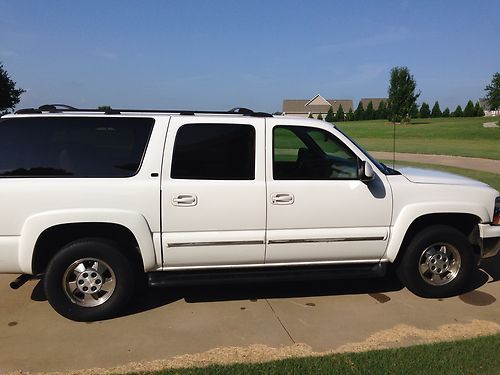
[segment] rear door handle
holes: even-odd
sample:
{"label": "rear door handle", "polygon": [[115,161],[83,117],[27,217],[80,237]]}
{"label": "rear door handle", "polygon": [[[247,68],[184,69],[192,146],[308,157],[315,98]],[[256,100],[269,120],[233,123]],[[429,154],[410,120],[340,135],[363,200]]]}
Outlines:
{"label": "rear door handle", "polygon": [[271,194],[271,200],[273,204],[278,205],[289,205],[294,203],[294,198],[293,194],[287,193],[275,193]]}
{"label": "rear door handle", "polygon": [[195,206],[197,203],[197,199],[196,195],[186,194],[176,195],[172,200],[172,204],[175,206]]}

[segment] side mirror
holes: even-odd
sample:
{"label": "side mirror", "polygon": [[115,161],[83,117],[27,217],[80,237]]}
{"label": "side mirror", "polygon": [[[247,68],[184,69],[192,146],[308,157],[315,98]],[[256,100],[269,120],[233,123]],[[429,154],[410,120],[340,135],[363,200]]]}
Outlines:
{"label": "side mirror", "polygon": [[361,164],[359,176],[361,181],[366,183],[369,182],[374,179],[374,173],[373,169],[370,164],[365,161],[362,161]]}

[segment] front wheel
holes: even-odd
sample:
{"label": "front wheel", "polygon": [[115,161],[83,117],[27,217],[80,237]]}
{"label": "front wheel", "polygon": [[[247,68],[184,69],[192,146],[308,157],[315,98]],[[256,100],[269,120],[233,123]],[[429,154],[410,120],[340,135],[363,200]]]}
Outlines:
{"label": "front wheel", "polygon": [[403,256],[397,270],[398,275],[403,284],[412,292],[422,297],[446,297],[460,294],[469,280],[474,266],[474,258],[472,248],[464,235],[453,227],[442,225],[436,225],[420,231],[410,243]]}
{"label": "front wheel", "polygon": [[49,263],[44,278],[45,293],[50,304],[58,313],[70,319],[78,321],[89,321],[98,320],[110,317],[121,309],[133,294],[135,277],[134,269],[125,255],[120,252],[114,243],[98,239],[83,239],[71,243],[62,248]]}

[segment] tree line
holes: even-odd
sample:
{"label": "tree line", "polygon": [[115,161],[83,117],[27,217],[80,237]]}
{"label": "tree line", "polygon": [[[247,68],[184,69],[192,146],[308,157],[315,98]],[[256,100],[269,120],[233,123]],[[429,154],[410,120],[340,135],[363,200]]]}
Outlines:
{"label": "tree line", "polygon": [[[389,96],[387,102],[381,101],[376,110],[371,100],[365,109],[361,101],[354,112],[350,107],[346,114],[341,104],[335,114],[331,105],[324,120],[330,122],[387,119],[393,122],[410,122],[412,118],[436,118],[459,117],[481,117],[486,115],[478,100],[475,104],[470,99],[463,110],[461,105],[458,105],[452,113],[447,106],[442,112],[438,101],[436,101],[431,109],[428,103],[424,102],[419,106],[416,102],[421,93],[416,91],[416,82],[413,76],[407,67],[396,67],[391,70],[388,92]],[[500,109],[500,73],[496,72],[493,76],[491,84],[486,86],[486,100],[492,110]],[[323,120],[322,114],[319,114],[317,118]],[[308,117],[313,118],[312,113]]]}
{"label": "tree line", "polygon": [[[350,108],[348,112],[345,113],[341,103],[336,113],[331,105],[324,119],[322,114],[318,114],[317,118],[329,122],[354,121],[386,119],[391,119],[391,113],[385,101],[381,101],[376,110],[371,100],[367,105],[366,110],[360,101],[355,111]],[[442,111],[437,100],[431,109],[428,103],[424,102],[419,106],[417,103],[413,103],[409,112],[410,118],[438,118],[461,117],[482,117],[486,114],[478,101],[474,104],[470,99],[463,110],[461,105],[457,105],[456,109],[452,111],[447,107]],[[314,118],[311,113],[308,118]]]}

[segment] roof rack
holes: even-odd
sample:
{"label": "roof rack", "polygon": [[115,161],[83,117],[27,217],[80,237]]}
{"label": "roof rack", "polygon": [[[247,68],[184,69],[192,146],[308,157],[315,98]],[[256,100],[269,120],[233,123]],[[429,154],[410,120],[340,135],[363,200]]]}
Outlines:
{"label": "roof rack", "polygon": [[101,112],[105,114],[137,113],[167,113],[185,115],[208,114],[234,114],[253,117],[272,117],[271,114],[263,112],[256,112],[250,109],[241,107],[232,108],[228,111],[209,111],[187,110],[170,110],[132,109],[114,109],[110,108],[104,109],[83,109],[63,104],[46,104],[36,108],[29,108],[21,109],[15,112],[17,114],[40,114],[43,112],[55,113],[72,112]]}

